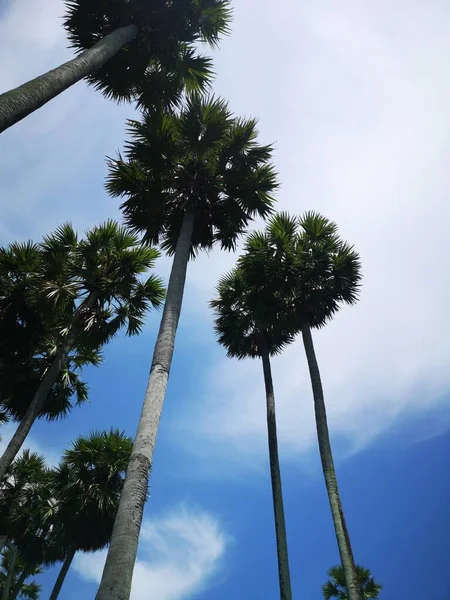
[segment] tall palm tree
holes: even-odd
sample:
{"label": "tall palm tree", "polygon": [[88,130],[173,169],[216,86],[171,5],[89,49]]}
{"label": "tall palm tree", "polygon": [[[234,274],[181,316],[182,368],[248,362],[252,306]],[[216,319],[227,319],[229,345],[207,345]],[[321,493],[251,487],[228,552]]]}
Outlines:
{"label": "tall palm tree", "polygon": [[350,600],[361,600],[355,563],[338,487],[331,447],[322,384],[311,333],[311,328],[321,328],[333,317],[343,303],[353,305],[358,300],[361,275],[361,267],[358,254],[337,235],[337,225],[316,212],[308,212],[298,219],[280,213],[270,221],[264,233],[251,235],[247,246],[270,264],[278,265],[280,276],[285,278],[284,291],[286,302],[286,310],[291,319],[293,334],[301,330],[309,368],[313,393],[319,447],[325,481],[333,519],[340,556],[345,575]]}
{"label": "tall palm tree", "polygon": [[[333,598],[340,600],[349,600],[349,597],[346,585],[345,574],[342,565],[338,565],[331,568],[327,571],[327,575],[331,578],[322,586],[324,600],[330,600]],[[371,574],[370,570],[356,564],[358,580],[362,595],[365,600],[375,600],[379,598],[379,595],[383,588],[381,584],[376,583]]]}
{"label": "tall palm tree", "polygon": [[65,558],[49,600],[56,600],[58,596],[76,551],[98,551],[109,543],[126,470],[133,445],[132,439],[117,430],[106,432],[95,432],[87,437],[80,437],[73,443],[73,447],[65,452],[61,463],[54,475],[53,487],[56,504],[56,511],[53,523],[58,541],[65,549]]}
{"label": "tall palm tree", "polygon": [[289,322],[285,322],[284,299],[280,294],[279,280],[277,273],[269,273],[267,269],[271,266],[256,256],[252,257],[251,273],[245,268],[248,257],[244,256],[240,261],[241,268],[236,268],[220,280],[217,289],[218,297],[210,303],[215,312],[215,328],[219,341],[227,350],[227,355],[238,359],[258,357],[262,360],[266,397],[269,455],[277,547],[280,596],[281,600],[288,600],[292,599],[281,477],[279,461],[274,391],[271,370],[270,357],[281,352],[285,345],[293,341]]}
{"label": "tall palm tree", "polygon": [[317,213],[309,212],[299,219],[300,232],[296,251],[299,261],[297,285],[295,292],[296,314],[301,327],[304,346],[309,369],[314,400],[316,423],[321,461],[334,524],[337,541],[349,596],[349,600],[362,600],[352,548],[339,492],[331,446],[322,383],[310,328],[321,328],[332,318],[339,309],[341,304],[353,305],[358,301],[361,277],[361,266],[358,253],[338,236],[336,224]]}
{"label": "tall palm tree", "polygon": [[71,45],[79,53],[76,58],[0,96],[0,133],[16,123],[85,77],[107,97],[117,100],[131,100],[143,92],[147,103],[154,99],[158,105],[163,100],[177,102],[184,85],[189,89],[202,89],[212,73],[211,60],[195,53],[195,43],[206,42],[213,46],[217,44],[221,34],[227,33],[230,19],[229,0],[110,0],[65,0],[67,9],[64,21]]}
{"label": "tall palm tree", "polygon": [[[91,351],[91,358],[97,354],[91,349],[97,349],[117,333],[120,328],[126,326],[127,335],[139,334],[143,325],[145,314],[151,306],[159,306],[163,298],[163,287],[159,279],[152,275],[142,283],[141,276],[154,265],[158,252],[154,249],[142,246],[139,237],[111,220],[87,232],[86,239],[78,241],[71,227],[66,225],[44,240],[42,245],[47,269],[43,274],[42,293],[44,303],[51,303],[58,317],[61,312],[63,336],[59,344],[55,345],[52,360],[0,461],[0,479],[18,453],[32,426],[43,410],[50,392],[61,374],[73,348],[79,348]],[[64,259],[61,267],[61,253]]]}
{"label": "tall palm tree", "polygon": [[270,213],[273,200],[271,195],[277,184],[274,169],[269,163],[273,148],[257,144],[256,120],[243,120],[232,116],[224,100],[192,96],[181,113],[146,113],[142,122],[128,122],[132,138],[126,149],[127,160],[111,160],[107,187],[112,196],[126,197],[122,207],[126,223],[137,231],[143,232],[145,242],[159,243],[173,258],[168,290],[140,420],[101,584],[97,596],[98,600],[124,599],[129,597],[151,464],[174,348],[175,339],[182,303],[188,261],[202,249],[207,250],[217,243],[224,249],[233,249],[237,238],[254,215],[264,216]]}
{"label": "tall palm tree", "polygon": [[[61,338],[61,330],[67,316],[62,320],[54,305],[41,299],[47,293],[43,287],[44,271],[48,271],[49,265],[44,259],[44,253],[41,245],[28,242],[24,244],[14,243],[0,250],[0,407],[6,416],[21,421],[38,386],[53,361],[54,350]],[[87,399],[87,388],[77,375],[77,370],[85,364],[98,364],[100,357],[99,353],[92,349],[77,350],[70,354],[59,376],[49,393],[46,404],[39,416],[53,419],[68,412],[71,407],[70,399],[75,394],[79,403]],[[63,265],[70,262],[62,260]]]}

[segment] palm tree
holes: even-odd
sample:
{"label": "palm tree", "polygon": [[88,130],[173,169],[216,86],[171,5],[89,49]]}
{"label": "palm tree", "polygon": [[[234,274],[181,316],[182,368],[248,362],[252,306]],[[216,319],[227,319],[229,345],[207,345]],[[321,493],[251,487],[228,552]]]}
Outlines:
{"label": "palm tree", "polygon": [[291,320],[292,335],[301,330],[310,373],[313,392],[318,439],[323,471],[332,514],[341,561],[343,566],[350,600],[361,600],[355,564],[349,535],[346,524],[337,482],[329,435],[324,398],[320,374],[312,340],[311,329],[323,327],[339,309],[342,303],[353,305],[358,299],[361,276],[361,268],[358,253],[338,236],[336,224],[317,213],[307,212],[299,220],[283,213],[274,217],[268,225],[264,233],[251,235],[247,246],[259,259],[273,265],[272,270],[279,269],[279,277],[284,277],[285,309]]}
{"label": "palm tree", "polygon": [[100,550],[109,543],[125,474],[133,444],[132,439],[117,430],[107,432],[95,432],[86,437],[80,437],[73,443],[73,447],[65,452],[61,463],[54,475],[53,487],[56,504],[56,511],[54,519],[54,527],[59,544],[65,548],[65,558],[49,600],[55,600],[58,596],[76,551],[84,551],[88,552]]}
{"label": "palm tree", "polygon": [[29,492],[34,490],[47,482],[45,462],[43,457],[28,450],[24,450],[24,452],[11,464],[3,478],[0,481],[0,536],[3,542],[1,550],[8,539],[12,539],[17,542],[15,533],[14,518],[13,511],[20,513],[21,517],[26,520],[28,511],[21,509]]}
{"label": "palm tree", "polygon": [[[62,314],[63,335],[59,344],[55,345],[51,362],[4,453],[0,460],[0,478],[4,475],[20,449],[33,424],[44,408],[49,394],[63,371],[74,347],[88,352],[93,360],[97,349],[117,333],[120,328],[126,326],[127,335],[139,334],[143,326],[145,313],[152,306],[159,306],[164,296],[163,287],[159,279],[152,275],[142,283],[141,276],[154,265],[158,252],[154,249],[142,246],[139,237],[111,220],[87,232],[85,240],[77,241],[75,233],[69,225],[64,226],[45,239],[42,245],[46,268],[43,277],[42,289],[45,302],[53,306],[57,317]],[[67,323],[67,314],[72,315]],[[61,266],[61,254],[64,259]]]}
{"label": "palm tree", "polygon": [[12,543],[8,541],[8,546],[7,550],[9,550],[6,556],[6,560],[5,569],[6,569],[5,576],[3,583],[2,600],[7,600],[9,599],[14,579],[18,554],[18,550],[16,546]]}
{"label": "palm tree", "polygon": [[146,113],[142,122],[130,121],[129,126],[133,138],[126,148],[127,159],[111,160],[107,187],[111,195],[127,198],[122,205],[126,223],[135,230],[144,233],[144,240],[149,243],[159,243],[173,258],[168,290],[140,420],[101,584],[97,596],[98,600],[129,598],[144,505],[147,493],[148,479],[174,348],[175,339],[182,303],[188,261],[202,249],[207,250],[217,243],[224,249],[233,249],[237,239],[254,215],[264,216],[270,213],[273,200],[271,194],[277,185],[274,169],[269,163],[273,148],[257,144],[256,120],[241,120],[232,116],[226,103],[220,99],[203,99],[194,94],[180,113]]}
{"label": "palm tree", "polygon": [[84,77],[106,96],[116,100],[131,100],[143,93],[147,103],[155,98],[157,104],[167,100],[177,102],[184,84],[189,89],[201,89],[208,81],[212,72],[210,60],[196,53],[195,43],[206,42],[213,46],[217,45],[220,35],[228,31],[230,12],[228,0],[108,0],[64,0],[67,8],[64,23],[71,45],[78,54],[76,58],[0,96],[0,133],[36,110]]}
{"label": "palm tree", "polygon": [[23,560],[20,553],[17,556],[15,563],[15,570],[11,572],[11,562],[13,558],[13,551],[8,548],[2,552],[2,560],[0,572],[0,592],[3,596],[5,589],[5,584],[9,574],[14,573],[6,598],[26,600],[38,600],[41,587],[35,580],[25,583],[29,577],[33,577],[43,572],[39,566],[33,568],[29,570]]}
{"label": "palm tree", "polygon": [[[13,599],[22,587],[27,579],[42,568],[47,568],[64,559],[65,555],[65,550],[57,536],[56,521],[56,504],[54,490],[54,474],[52,470],[45,467],[40,470],[40,477],[30,480],[12,504],[7,520],[8,533],[14,544],[13,548],[17,550],[16,578],[11,577],[11,592]],[[17,458],[12,465],[21,460]]]}
{"label": "palm tree", "polygon": [[[349,596],[347,591],[345,575],[342,565],[338,565],[331,568],[327,571],[327,575],[331,578],[322,586],[324,600],[330,600],[335,597],[339,600],[349,600]],[[356,569],[358,580],[362,595],[365,600],[374,599],[378,599],[379,595],[383,588],[381,584],[376,583],[371,574],[370,570],[356,564]]]}
{"label": "palm tree", "polygon": [[322,466],[333,519],[342,566],[344,571],[349,600],[361,600],[361,594],[358,585],[358,577],[338,486],[330,441],[322,383],[310,328],[321,328],[333,317],[343,303],[353,305],[358,300],[361,277],[361,267],[359,257],[356,251],[338,236],[336,224],[316,213],[308,212],[299,221],[300,232],[296,251],[299,261],[297,284],[295,292],[296,315],[301,326],[303,341],[310,373],[314,402],[317,432]]}
{"label": "palm tree", "polygon": [[361,270],[358,254],[338,236],[336,225],[317,213],[309,212],[298,219],[282,213],[272,218],[264,232],[251,234],[246,243],[247,256],[242,264],[246,270],[247,276],[259,277],[258,273],[263,273],[267,281],[277,278],[277,286],[284,301],[280,307],[279,314],[285,313],[291,335],[302,334],[310,372],[313,391],[320,454],[341,560],[346,577],[350,600],[361,600],[352,549],[340,498],[330,443],[322,385],[310,329],[323,327],[339,309],[342,303],[353,304],[358,300]]}
{"label": "palm tree", "polygon": [[[44,457],[26,450],[13,462],[0,484],[0,530],[2,541],[4,578],[0,573],[0,581],[2,585],[2,598],[6,600],[10,598],[16,598],[18,594],[24,597],[30,594],[35,594],[39,589],[35,582],[25,583],[26,579],[40,572],[40,565],[45,561],[42,552],[47,549],[41,523],[34,518],[37,508],[41,506],[40,498],[49,488],[49,472],[45,465]],[[30,525],[34,521],[34,528]]]}
{"label": "palm tree", "polygon": [[[60,318],[55,319],[55,307],[47,302],[42,302],[42,284],[44,269],[48,270],[41,245],[28,242],[24,244],[15,243],[0,249],[0,404],[3,415],[20,421],[24,416],[34,394],[54,358],[55,347],[61,338],[62,323]],[[77,372],[84,364],[99,364],[100,354],[93,349],[73,350],[69,356],[58,378],[49,393],[46,404],[39,415],[51,420],[67,413],[71,407],[71,396],[76,395],[78,404],[87,398],[87,387],[79,378]]]}
{"label": "palm tree", "polygon": [[[215,312],[215,328],[219,341],[227,350],[227,355],[238,359],[259,357],[262,361],[266,395],[268,438],[271,478],[277,545],[280,598],[284,600],[292,599],[280,467],[279,463],[274,391],[271,370],[270,357],[281,352],[286,345],[293,341],[289,322],[283,322],[286,313],[283,309],[284,298],[280,294],[280,288],[277,273],[268,273],[267,269],[270,265],[256,256],[248,257],[243,256],[240,261],[239,266],[220,280],[217,289],[218,297],[210,303]],[[252,262],[251,269],[246,269],[247,265],[249,257]]]}

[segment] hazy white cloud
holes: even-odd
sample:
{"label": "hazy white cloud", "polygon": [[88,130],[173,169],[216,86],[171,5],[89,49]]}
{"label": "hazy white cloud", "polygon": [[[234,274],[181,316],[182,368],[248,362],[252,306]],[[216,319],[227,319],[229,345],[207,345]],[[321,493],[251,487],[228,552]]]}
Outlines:
{"label": "hazy white cloud", "polygon": [[[146,600],[153,598],[160,600],[181,600],[189,598],[211,585],[213,576],[217,574],[222,565],[229,539],[216,518],[203,510],[181,506],[176,510],[158,519],[145,520],[141,531],[139,554],[134,573],[131,600]],[[99,583],[106,557],[106,550],[93,554],[78,554],[75,559],[74,566],[83,579]]]}
{"label": "hazy white cloud", "polygon": [[[263,11],[254,12],[276,41],[263,50],[260,27],[254,28],[253,39],[233,39],[233,50],[221,56],[221,65],[228,64],[228,72],[237,72],[245,44],[260,51],[262,64],[270,51],[280,63],[281,75],[268,69],[259,83],[250,72],[250,85],[242,79],[238,93],[224,78],[220,79],[242,103],[271,104],[261,116],[263,134],[277,140],[277,162],[281,175],[280,208],[298,213],[308,209],[317,209],[338,222],[341,232],[360,251],[364,269],[364,285],[359,306],[343,310],[327,328],[315,335],[333,434],[344,438],[352,450],[362,448],[402,416],[416,414],[447,400],[449,388],[450,325],[446,314],[450,299],[450,278],[447,265],[450,247],[447,225],[450,215],[447,196],[450,185],[450,132],[448,67],[450,13],[442,3],[372,3],[347,0],[338,4],[327,2],[301,4],[284,1],[280,6],[281,21]],[[194,419],[191,405],[185,419],[188,443],[194,451],[207,441],[212,454],[225,456],[262,455],[266,433],[263,384],[260,364],[256,361],[236,362],[223,358],[208,372],[206,381],[201,381]],[[311,393],[303,349],[300,341],[273,362],[280,437],[284,456],[302,453],[316,443]],[[217,277],[234,263],[234,258],[224,255],[203,260],[189,275],[204,296],[196,296],[196,307],[204,315]],[[282,62],[285,56],[292,71],[285,75]],[[237,16],[246,13],[246,3],[237,7]],[[198,424],[197,438],[192,438],[192,424]],[[184,420],[175,424],[178,434]],[[408,20],[401,15],[408,8]],[[275,76],[279,85],[270,85]]]}

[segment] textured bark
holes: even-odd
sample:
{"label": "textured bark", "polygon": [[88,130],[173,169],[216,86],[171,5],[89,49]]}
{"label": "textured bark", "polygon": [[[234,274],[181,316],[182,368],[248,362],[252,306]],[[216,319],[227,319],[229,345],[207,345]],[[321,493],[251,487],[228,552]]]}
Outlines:
{"label": "textured bark", "polygon": [[49,600],[57,600],[66,576],[68,572],[72,562],[75,555],[75,549],[71,549],[67,554],[64,561],[59,573],[56,581],[52,590]]}
{"label": "textured bark", "polygon": [[[130,596],[133,571],[136,558],[144,505],[147,497],[148,481],[172,359],[177,328],[180,315],[195,218],[192,213],[186,213],[180,233],[174,256],[163,314],[153,356],[147,388],[134,445],[127,472],[116,518],[106,562],[96,600],[128,600]],[[152,597],[152,590],[147,593]]]}
{"label": "textured bark", "polygon": [[78,322],[81,311],[92,307],[97,299],[97,295],[92,292],[76,312],[72,326],[68,332],[51,365],[46,373],[35,394],[24,416],[0,459],[0,480],[3,478],[7,470],[19,452],[33,424],[44,407],[48,396],[53,386],[66,362],[67,357],[76,339],[78,331]]}
{"label": "textured bark", "polygon": [[303,341],[308,363],[314,400],[316,423],[320,455],[336,536],[342,566],[344,570],[346,584],[349,600],[364,600],[359,584],[350,540],[339,492],[332,453],[327,420],[326,410],[320,373],[315,353],[311,332],[309,324],[305,324],[302,329]]}
{"label": "textured bark", "polygon": [[263,367],[266,395],[268,438],[271,480],[276,534],[280,596],[281,600],[292,600],[292,596],[289,565],[287,541],[280,469],[278,452],[277,429],[276,422],[275,401],[270,361],[267,345],[263,342],[261,355]]}
{"label": "textured bark", "polygon": [[10,546],[11,552],[11,556],[10,563],[7,575],[5,580],[2,597],[2,600],[9,600],[12,581],[13,581],[18,553],[16,546],[11,544]]}
{"label": "textured bark", "polygon": [[14,89],[0,95],[0,133],[18,122],[85,77],[94,73],[117,53],[123,46],[131,41],[137,36],[138,30],[137,26],[133,24],[118,29],[112,32],[89,49],[83,52],[74,59]]}

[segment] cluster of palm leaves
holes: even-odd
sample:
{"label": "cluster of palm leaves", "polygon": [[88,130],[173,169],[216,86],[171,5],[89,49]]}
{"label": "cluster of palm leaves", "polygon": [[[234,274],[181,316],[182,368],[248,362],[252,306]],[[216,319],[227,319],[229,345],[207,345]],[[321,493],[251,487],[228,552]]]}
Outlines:
{"label": "cluster of palm leaves", "polygon": [[106,546],[109,541],[126,470],[132,447],[132,440],[119,431],[103,431],[76,439],[70,448],[64,452],[60,464],[55,468],[46,467],[44,458],[27,450],[10,465],[0,488],[0,516],[2,525],[3,571],[0,581],[2,599],[19,598],[37,598],[41,586],[34,580],[28,581],[56,562],[63,562],[50,598],[56,600],[76,552],[96,551]]}
{"label": "cluster of palm leaves", "polygon": [[[234,116],[225,100],[210,95],[212,61],[197,51],[199,42],[214,46],[229,28],[231,9],[227,0],[66,0],[65,27],[77,56],[71,61],[15,89],[0,95],[0,132],[13,125],[83,78],[111,99],[135,103],[141,118],[128,121],[128,136],[123,153],[108,159],[107,192],[121,201],[124,225],[109,221],[88,231],[82,240],[67,223],[38,243],[12,244],[0,251],[0,419],[11,419],[19,424],[0,460],[0,535],[3,542],[3,598],[37,597],[38,585],[26,580],[51,563],[64,561],[51,598],[56,598],[75,552],[94,550],[110,544],[97,600],[123,600],[129,597],[151,467],[175,343],[189,261],[216,246],[233,252],[255,218],[268,220],[264,230],[248,234],[235,268],[220,279],[212,305],[218,339],[232,358],[261,358],[266,392],[267,421],[281,600],[292,599],[276,427],[275,399],[270,360],[301,335],[311,377],[320,454],[342,566],[329,572],[333,580],[324,586],[324,596],[359,600],[376,597],[381,589],[355,563],[334,469],[321,377],[312,339],[312,330],[326,326],[343,304],[355,304],[359,295],[361,268],[357,252],[338,235],[337,226],[321,215],[310,211],[299,217],[273,211],[278,180],[272,161],[272,146],[258,143],[257,120]],[[165,293],[160,279],[148,274],[159,254],[157,247],[173,258],[163,311],[138,428],[133,444],[117,431],[77,440],[56,471],[44,466],[40,458],[27,452],[19,453],[33,424],[38,418],[57,419],[87,399],[87,388],[79,373],[84,366],[100,364],[102,348],[123,328],[129,336],[141,332],[148,308],[161,306]]]}

